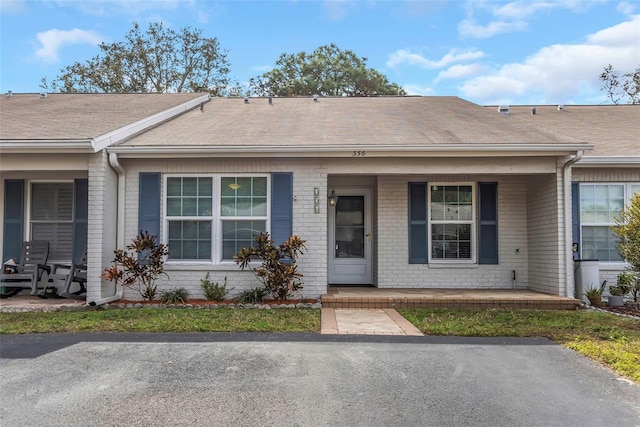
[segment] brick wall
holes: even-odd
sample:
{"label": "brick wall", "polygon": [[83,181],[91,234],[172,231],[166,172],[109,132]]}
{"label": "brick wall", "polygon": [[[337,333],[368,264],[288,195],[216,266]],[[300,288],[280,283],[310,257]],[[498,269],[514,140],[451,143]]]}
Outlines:
{"label": "brick wall", "polygon": [[108,156],[105,151],[89,156],[88,197],[88,234],[87,249],[88,253],[87,264],[87,301],[91,301],[114,294],[115,288],[113,284],[100,279],[103,269],[111,264],[114,256],[113,251],[116,245],[117,211],[117,175],[110,166],[108,160]]}
{"label": "brick wall", "polygon": [[[425,176],[379,176],[378,181],[378,231],[379,287],[386,288],[420,287],[425,288],[473,288],[504,289],[513,288],[512,271],[516,271],[516,288],[527,288],[529,280],[528,274],[527,191],[527,181],[525,177],[509,176],[497,177],[472,175],[468,176]],[[430,182],[428,183],[498,181],[499,241],[499,265],[458,264],[454,265],[420,264],[408,264],[408,182]]]}
{"label": "brick wall", "polygon": [[564,235],[560,229],[564,227],[560,210],[563,206],[562,193],[556,190],[562,187],[561,176],[551,175],[542,175],[529,178],[528,186],[528,208],[527,212],[528,220],[527,226],[529,247],[529,288],[536,291],[554,294],[561,294],[564,290],[564,258],[562,257],[564,241]]}
{"label": "brick wall", "polygon": [[[158,172],[174,174],[194,174],[294,172],[293,232],[305,240],[307,249],[298,261],[298,268],[304,275],[303,279],[304,287],[301,292],[303,297],[317,297],[326,292],[327,258],[326,231],[327,223],[326,182],[327,176],[325,163],[319,161],[294,159],[280,161],[224,159],[181,159],[177,160],[121,160],[126,173],[126,208],[125,243],[129,242],[137,233],[138,211],[138,178],[140,172]],[[158,283],[162,290],[182,286],[188,290],[192,298],[202,298],[200,281],[209,271],[211,280],[221,282],[227,277],[228,288],[234,288],[229,295],[234,296],[241,291],[259,285],[251,271],[240,271],[235,262],[222,265],[185,263],[168,263],[165,268],[169,278],[161,278]],[[320,213],[314,213],[314,190],[317,186],[320,192]],[[127,290],[126,298],[139,298],[137,294]],[[163,236],[165,223],[161,223],[161,234]]]}

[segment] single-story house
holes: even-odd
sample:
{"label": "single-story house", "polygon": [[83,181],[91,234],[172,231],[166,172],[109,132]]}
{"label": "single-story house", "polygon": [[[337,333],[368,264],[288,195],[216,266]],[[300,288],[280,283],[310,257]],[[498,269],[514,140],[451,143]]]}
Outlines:
{"label": "single-story house", "polygon": [[[77,256],[83,241],[79,236],[88,229],[86,242],[88,266],[87,301],[99,304],[120,296],[113,285],[100,279],[101,271],[111,264],[115,248],[123,248],[142,229],[156,235],[170,248],[165,267],[169,277],[158,280],[163,290],[183,285],[193,297],[201,296],[200,281],[208,272],[214,281],[227,280],[234,293],[257,285],[252,273],[239,270],[232,257],[239,249],[250,244],[254,233],[267,230],[278,244],[294,233],[306,241],[306,251],[297,261],[304,278],[303,297],[319,297],[332,285],[370,285],[381,288],[428,288],[527,289],[563,296],[574,296],[574,241],[579,242],[577,256],[593,258],[616,252],[605,222],[600,222],[602,191],[607,191],[607,215],[613,215],[640,183],[640,146],[638,136],[639,106],[535,107],[482,107],[455,97],[299,98],[209,98],[204,94],[74,95],[5,95],[0,102],[0,188],[3,260],[9,258],[24,239],[48,238],[61,249],[55,260]],[[601,259],[603,268],[611,274],[625,266],[618,258]],[[40,204],[53,213],[39,220]],[[73,213],[59,221],[64,203]],[[605,231],[608,247],[599,236]]]}

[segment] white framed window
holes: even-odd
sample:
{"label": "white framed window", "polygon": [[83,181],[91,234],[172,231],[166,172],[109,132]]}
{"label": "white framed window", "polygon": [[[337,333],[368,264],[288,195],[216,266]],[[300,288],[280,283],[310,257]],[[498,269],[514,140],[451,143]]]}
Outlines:
{"label": "white framed window", "polygon": [[475,209],[476,199],[475,185],[471,183],[452,184],[452,183],[439,184],[435,183],[429,185],[429,257],[429,262],[475,262],[476,256],[475,239],[476,217]]}
{"label": "white framed window", "polygon": [[615,219],[620,217],[621,211],[634,193],[640,191],[640,184],[634,183],[596,183],[592,184],[580,184],[580,201],[581,255],[582,259],[596,259],[602,262],[624,262],[617,251],[618,238],[609,227],[615,225]]}
{"label": "white framed window", "polygon": [[30,185],[29,202],[29,240],[46,240],[50,244],[48,260],[60,261],[72,259],[73,247],[73,189],[74,185],[72,181],[60,182],[31,181]]}
{"label": "white framed window", "polygon": [[195,261],[218,262],[233,261],[233,257],[241,248],[253,245],[253,235],[269,230],[269,202],[270,198],[269,179],[268,175],[220,175],[174,176],[168,175],[165,179],[165,241],[169,249],[168,261]]}

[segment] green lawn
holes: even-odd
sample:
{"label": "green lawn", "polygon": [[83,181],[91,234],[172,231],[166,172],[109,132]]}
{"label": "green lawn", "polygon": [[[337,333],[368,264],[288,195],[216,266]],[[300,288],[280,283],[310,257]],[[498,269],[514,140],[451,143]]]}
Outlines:
{"label": "green lawn", "polygon": [[413,309],[411,310],[397,310],[426,335],[476,336],[493,337],[491,336],[545,337],[582,354],[607,366],[620,374],[640,383],[640,320],[615,316],[611,314],[585,310],[571,311],[519,310],[480,310]]}
{"label": "green lawn", "polygon": [[238,332],[242,331],[261,332],[320,332],[320,309],[273,309],[269,310],[237,309],[199,309],[141,308],[139,309],[120,309],[67,312],[34,312],[0,313],[0,333],[10,334],[76,332]]}

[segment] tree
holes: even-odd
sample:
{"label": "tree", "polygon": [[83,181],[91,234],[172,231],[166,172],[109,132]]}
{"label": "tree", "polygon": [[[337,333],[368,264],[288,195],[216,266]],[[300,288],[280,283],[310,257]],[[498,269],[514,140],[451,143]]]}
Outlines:
{"label": "tree", "polygon": [[61,69],[58,77],[49,85],[44,77],[41,84],[42,89],[67,93],[98,92],[140,93],[147,92],[197,92],[208,91],[214,95],[229,94],[238,94],[240,90],[237,82],[233,88],[228,77],[230,63],[227,57],[227,52],[221,49],[216,38],[207,38],[202,36],[202,30],[185,27],[178,31],[166,27],[161,23],[150,23],[145,33],[136,22],[122,41],[111,43],[101,43],[99,46],[101,53],[84,63],[77,62]]}
{"label": "tree", "polygon": [[352,51],[339,49],[335,44],[329,44],[318,48],[310,54],[303,52],[295,54],[282,54],[276,62],[276,68],[257,77],[250,79],[250,89],[253,94],[260,96],[300,96],[316,94],[326,96],[365,96],[388,95],[406,95],[406,93],[398,84],[389,82],[386,76],[371,68],[367,68],[367,58],[358,56]]}
{"label": "tree", "polygon": [[616,234],[619,239],[617,250],[621,257],[629,264],[629,269],[635,274],[635,285],[633,289],[634,299],[637,301],[640,291],[640,191],[634,194],[629,205],[622,209],[621,218],[615,218],[616,225],[611,227],[612,231]]}
{"label": "tree", "polygon": [[640,66],[633,71],[622,75],[610,64],[604,68],[599,78],[602,82],[601,90],[606,92],[608,98],[615,104],[619,104],[621,99],[626,98],[625,102],[629,104],[640,104]]}

